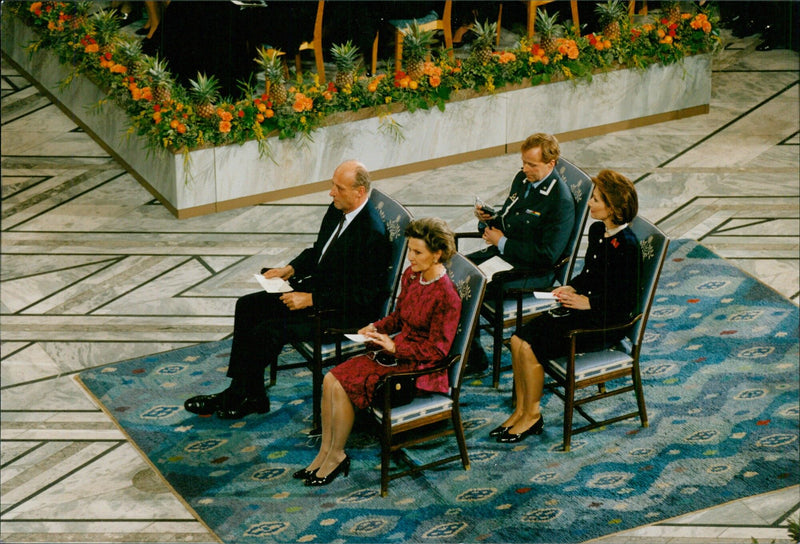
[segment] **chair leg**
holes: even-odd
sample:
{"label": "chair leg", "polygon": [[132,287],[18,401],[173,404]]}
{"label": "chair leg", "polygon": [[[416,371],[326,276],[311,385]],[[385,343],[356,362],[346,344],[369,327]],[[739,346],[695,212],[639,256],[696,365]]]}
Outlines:
{"label": "chair leg", "polygon": [[563,438],[563,449],[566,453],[570,451],[574,407],[574,396],[575,394],[574,381],[568,377],[567,380],[564,391],[565,395],[564,404],[565,402],[564,415]]}
{"label": "chair leg", "polygon": [[454,407],[452,414],[452,422],[460,453],[463,466],[465,470],[470,470],[470,465],[462,423],[460,416],[460,413],[457,407]]}
{"label": "chair leg", "polygon": [[641,378],[638,367],[638,365],[636,365],[633,370],[633,374],[632,376],[639,414],[642,427],[647,427],[649,426]]}
{"label": "chair leg", "polygon": [[321,410],[322,382],[323,378],[322,373],[322,364],[321,359],[314,359],[312,371],[312,400],[313,404],[312,409],[312,430],[309,434],[312,436],[316,436],[321,434]]}
{"label": "chair leg", "polygon": [[270,386],[274,386],[276,384],[277,374],[277,360],[270,365]]}
{"label": "chair leg", "polygon": [[391,431],[391,424],[386,422],[385,418],[386,414],[384,414],[384,420],[382,423],[381,446],[381,496],[384,497],[388,494],[389,472],[391,457],[391,444],[392,440]]}

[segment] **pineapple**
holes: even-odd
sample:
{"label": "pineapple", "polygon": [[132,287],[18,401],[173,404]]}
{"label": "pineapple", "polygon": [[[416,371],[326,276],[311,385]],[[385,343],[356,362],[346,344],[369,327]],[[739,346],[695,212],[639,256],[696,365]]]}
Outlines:
{"label": "pineapple", "polygon": [[434,31],[427,31],[421,30],[416,20],[414,20],[411,25],[402,30],[403,37],[403,55],[406,61],[405,65],[407,74],[411,79],[416,80],[422,77],[424,62],[428,49],[434,42]]}
{"label": "pineapple", "polygon": [[670,23],[671,24],[680,23],[681,19],[681,7],[680,2],[674,1],[668,3],[667,8],[666,16]]}
{"label": "pineapple", "polygon": [[555,52],[557,48],[556,44],[558,39],[564,35],[564,29],[563,25],[557,23],[558,11],[552,17],[547,14],[546,10],[538,10],[535,28],[539,34],[541,47],[549,54]]}
{"label": "pineapple", "polygon": [[487,19],[482,26],[477,20],[471,29],[477,36],[473,42],[471,52],[471,57],[481,64],[486,64],[491,60],[492,52],[492,44],[495,39],[497,31],[497,23],[489,23]]}
{"label": "pineapple", "polygon": [[220,96],[219,91],[219,83],[217,79],[214,75],[207,77],[205,73],[198,72],[196,80],[190,80],[190,93],[196,105],[195,109],[198,115],[204,118],[208,118],[213,116],[215,112],[214,102],[218,100]]}
{"label": "pineapple", "polygon": [[167,61],[160,59],[156,56],[150,63],[148,70],[148,74],[152,77],[153,83],[153,98],[155,102],[164,103],[171,101],[172,79],[170,74],[167,69]]}
{"label": "pineapple", "polygon": [[144,71],[141,41],[134,39],[132,40],[125,40],[119,42],[118,50],[120,54],[122,62],[128,69],[131,75],[140,75]]}
{"label": "pineapple", "polygon": [[272,103],[277,106],[283,104],[287,98],[287,92],[284,85],[285,81],[284,70],[283,64],[279,56],[285,54],[279,50],[263,47],[257,50],[259,56],[254,60],[260,64],[265,71],[266,91],[268,96]]}
{"label": "pineapple", "polygon": [[120,28],[120,23],[118,17],[118,12],[114,9],[108,10],[102,9],[92,14],[91,21],[97,34],[97,39],[100,45],[100,50],[102,53],[111,52],[114,48],[114,38]]}
{"label": "pineapple", "polygon": [[618,40],[621,35],[621,23],[627,16],[627,11],[621,0],[609,0],[604,4],[598,4],[595,9],[595,13],[598,15],[599,23],[603,26],[602,35],[609,40],[613,42]]}
{"label": "pineapple", "polygon": [[335,83],[336,87],[340,89],[347,87],[352,87],[355,81],[355,75],[358,68],[359,59],[358,56],[359,51],[357,46],[355,46],[348,40],[345,44],[335,45],[331,46],[331,52],[337,68]]}

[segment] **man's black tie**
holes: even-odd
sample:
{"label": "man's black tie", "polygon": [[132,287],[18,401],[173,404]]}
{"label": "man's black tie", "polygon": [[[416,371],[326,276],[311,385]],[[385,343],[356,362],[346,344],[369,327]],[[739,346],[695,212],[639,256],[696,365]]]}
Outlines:
{"label": "man's black tie", "polygon": [[338,223],[338,226],[324,251],[320,257],[319,261],[321,262],[322,260],[329,251],[331,247],[334,243],[341,233],[344,223],[345,219],[345,215],[346,214],[342,213]]}

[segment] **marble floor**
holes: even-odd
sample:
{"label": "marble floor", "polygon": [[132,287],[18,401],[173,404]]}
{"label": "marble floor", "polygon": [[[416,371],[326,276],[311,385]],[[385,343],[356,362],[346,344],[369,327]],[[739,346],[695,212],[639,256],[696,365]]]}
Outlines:
{"label": "marble floor", "polygon": [[[216,538],[184,506],[113,423],[73,380],[85,368],[227,337],[231,331],[235,298],[256,288],[250,274],[264,264],[281,265],[311,241],[328,199],[326,192],[180,221],[174,218],[111,157],[22,76],[2,64],[2,220],[0,240],[0,358],[0,542],[216,542]],[[602,168],[617,169],[637,181],[642,215],[657,223],[671,238],[695,238],[796,303],[800,300],[800,161],[798,53],[785,50],[755,51],[756,38],[729,39],[714,61],[712,107],[707,115],[563,143],[563,154],[592,175]],[[795,486],[607,537],[603,542],[648,544],[790,542],[786,525],[800,515],[800,489]],[[376,181],[376,186],[407,204],[416,216],[441,215],[457,230],[471,230],[473,194],[499,202],[520,162],[517,154],[480,160]]]}

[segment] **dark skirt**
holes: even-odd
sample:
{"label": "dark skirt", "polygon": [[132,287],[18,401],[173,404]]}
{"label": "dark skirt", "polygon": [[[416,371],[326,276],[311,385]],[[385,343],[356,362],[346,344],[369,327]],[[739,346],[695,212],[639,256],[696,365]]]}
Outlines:
{"label": "dark skirt", "polygon": [[[530,344],[538,360],[548,360],[568,355],[570,346],[567,334],[570,330],[598,327],[590,312],[578,310],[571,310],[563,316],[556,313],[545,313],[526,324],[515,332],[517,336]],[[611,331],[607,333],[595,333],[578,337],[576,348],[576,353],[599,350],[612,346],[624,336],[624,331]]]}

